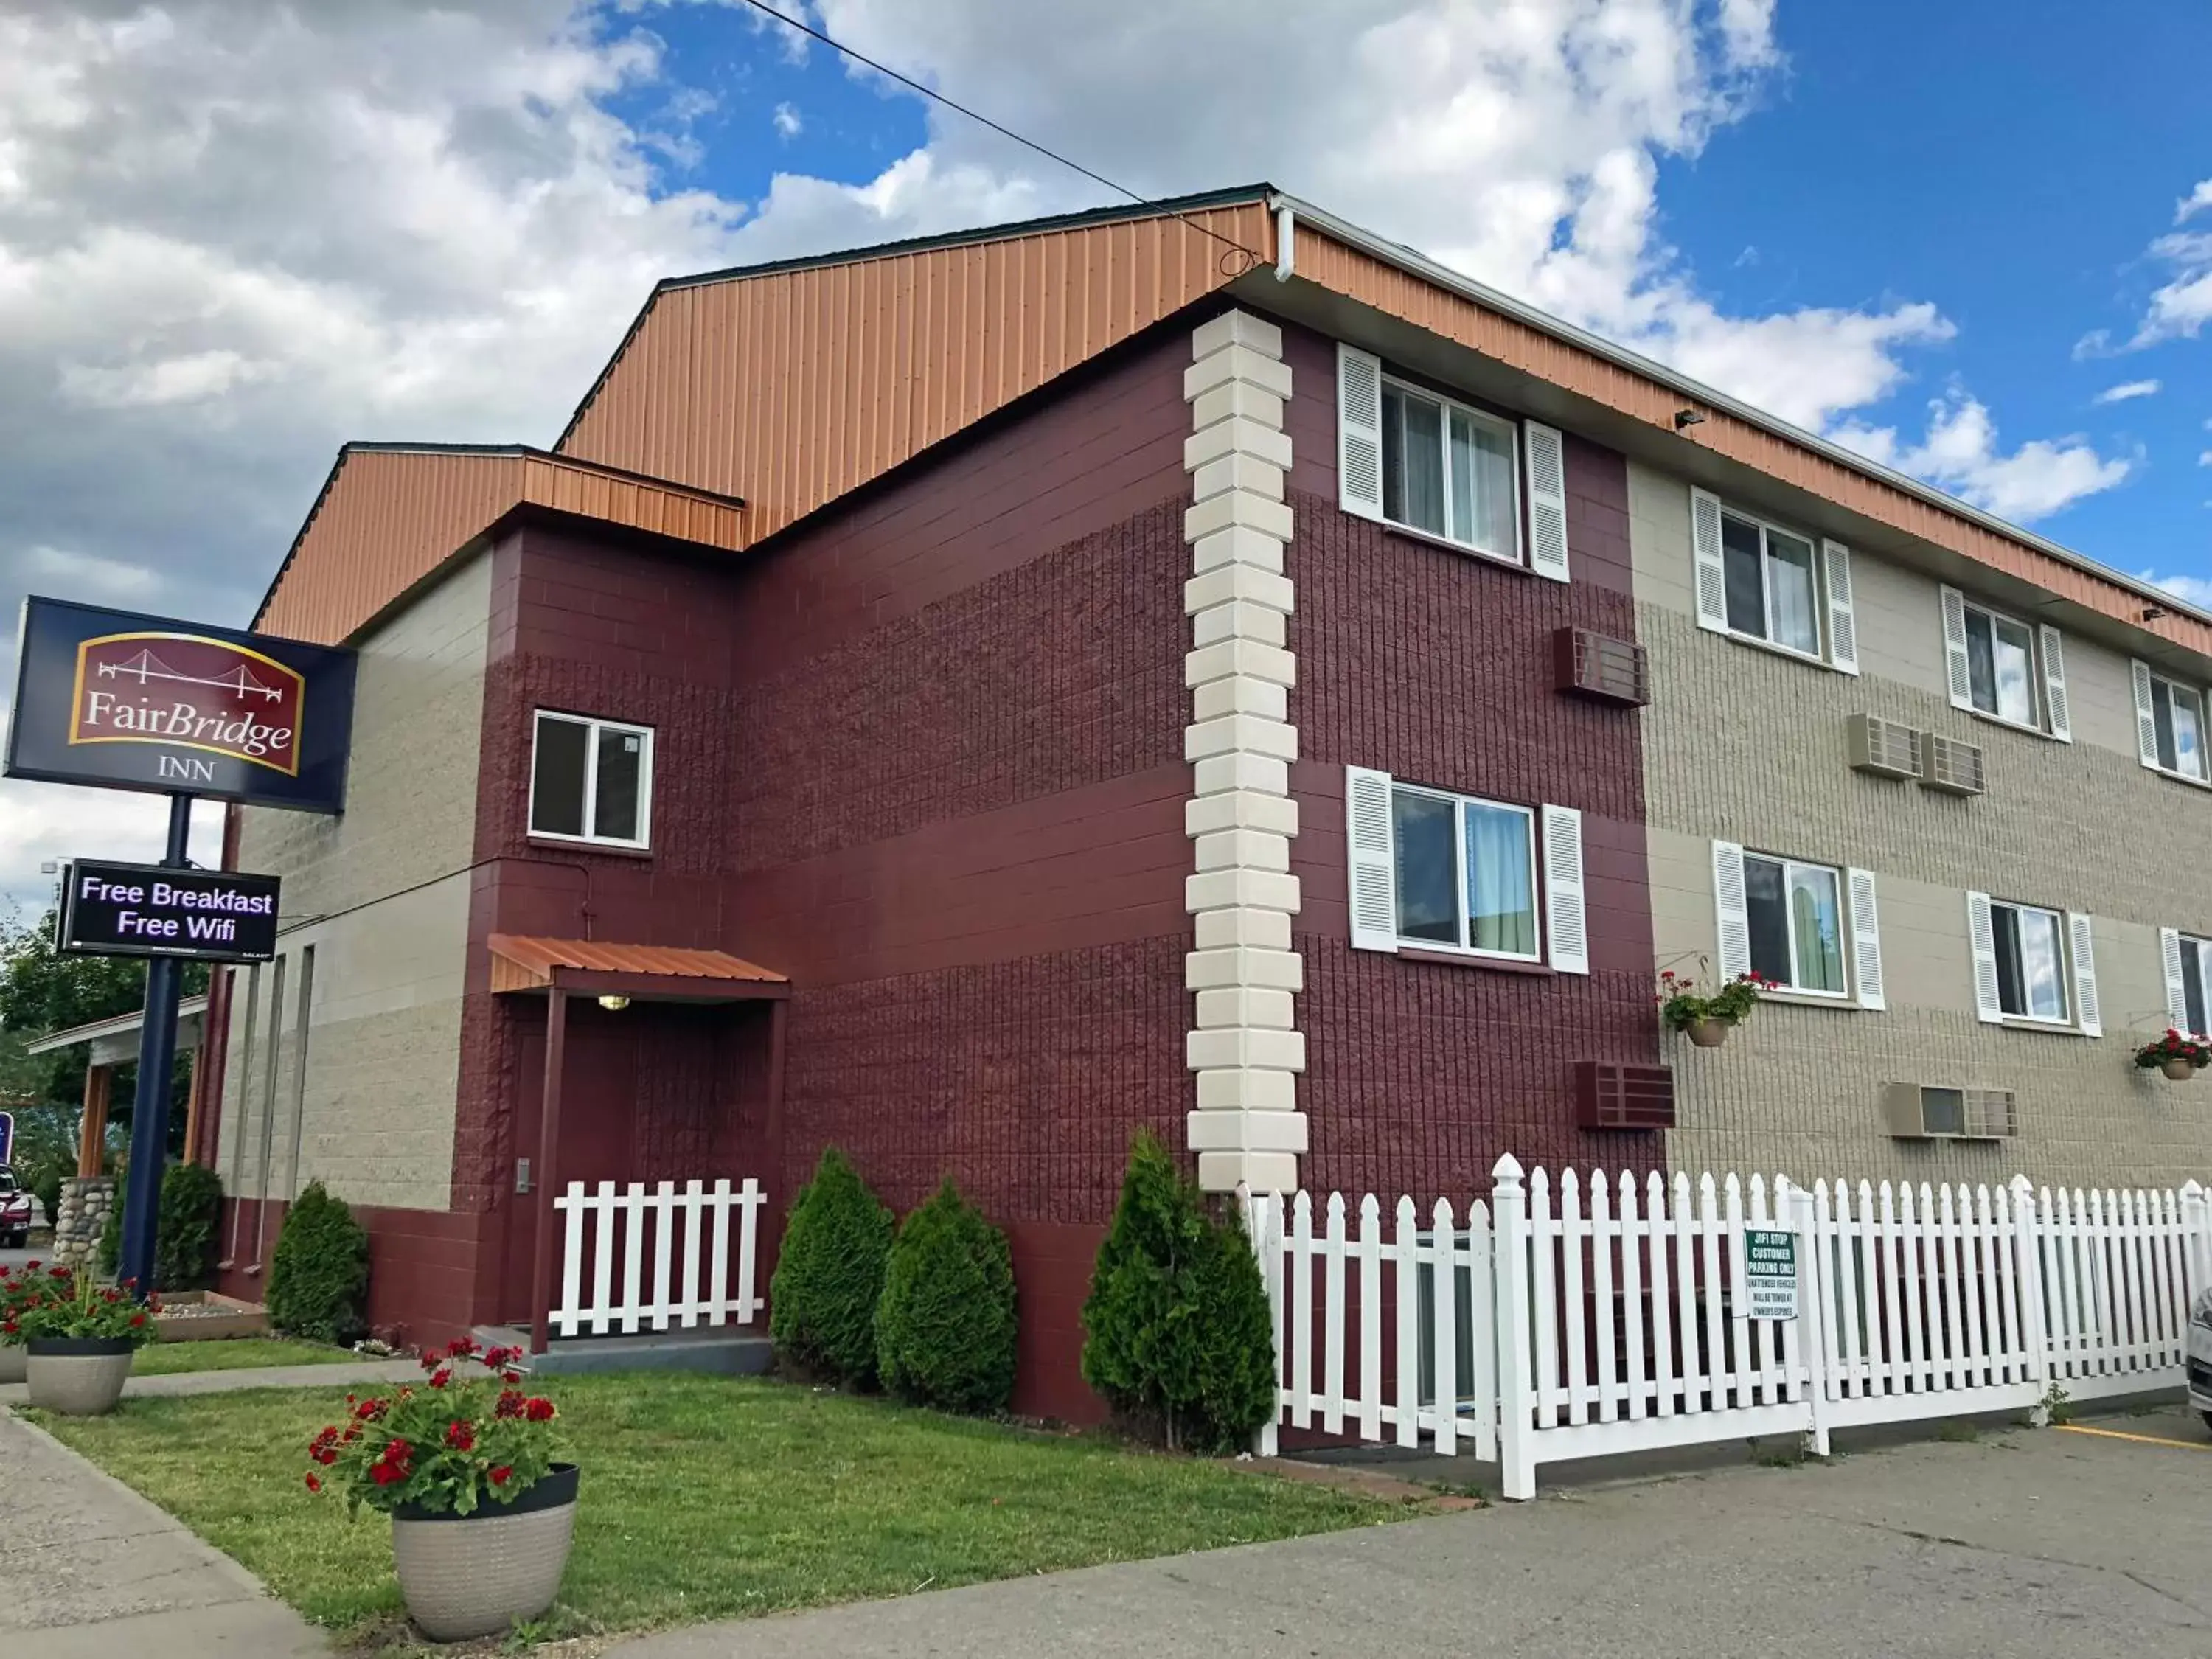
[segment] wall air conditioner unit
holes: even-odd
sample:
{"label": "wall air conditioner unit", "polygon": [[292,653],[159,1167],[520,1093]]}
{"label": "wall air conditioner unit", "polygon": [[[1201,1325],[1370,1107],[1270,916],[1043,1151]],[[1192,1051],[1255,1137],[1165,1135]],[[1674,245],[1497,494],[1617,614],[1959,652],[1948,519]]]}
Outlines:
{"label": "wall air conditioner unit", "polygon": [[1850,763],[1853,769],[1875,775],[1897,779],[1910,779],[1919,773],[1915,729],[1877,716],[1860,714],[1848,717],[1847,730]]}
{"label": "wall air conditioner unit", "polygon": [[1648,655],[1644,647],[1633,642],[1579,628],[1567,627],[1557,630],[1554,636],[1555,683],[1557,690],[1616,706],[1639,707],[1649,704],[1650,690]]}
{"label": "wall air conditioner unit", "polygon": [[1979,746],[1929,732],[1921,734],[1919,744],[1919,781],[1924,788],[1961,796],[1974,796],[1986,793],[1983,750]]}
{"label": "wall air conditioner unit", "polygon": [[1674,1084],[1671,1071],[1666,1067],[1585,1060],[1575,1062],[1574,1073],[1577,1127],[1587,1130],[1651,1131],[1672,1128],[1675,1121]]}
{"label": "wall air conditioner unit", "polygon": [[2016,1134],[2016,1095],[2007,1090],[1893,1083],[1884,1085],[1882,1104],[1887,1133],[1899,1139],[2010,1139]]}

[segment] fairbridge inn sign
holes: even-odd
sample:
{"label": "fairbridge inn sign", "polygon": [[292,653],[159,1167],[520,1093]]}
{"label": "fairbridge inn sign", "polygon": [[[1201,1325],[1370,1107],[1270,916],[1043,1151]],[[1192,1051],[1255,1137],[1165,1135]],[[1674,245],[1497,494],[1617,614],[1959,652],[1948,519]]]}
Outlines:
{"label": "fairbridge inn sign", "polygon": [[347,651],[33,596],[24,605],[3,772],[9,777],[163,793],[171,800],[166,855],[159,866],[76,860],[65,872],[57,945],[70,952],[149,957],[118,1279],[143,1287],[152,1284],[160,1180],[166,1157],[182,957],[224,962],[266,961],[274,951],[280,899],[275,878],[191,869],[187,855],[192,799],[204,796],[240,804],[335,814],[342,810],[354,696],[355,656]]}
{"label": "fairbridge inn sign", "polygon": [[198,796],[322,813],[341,810],[352,707],[355,659],[349,652],[34,597],[26,601],[5,769],[8,776]]}

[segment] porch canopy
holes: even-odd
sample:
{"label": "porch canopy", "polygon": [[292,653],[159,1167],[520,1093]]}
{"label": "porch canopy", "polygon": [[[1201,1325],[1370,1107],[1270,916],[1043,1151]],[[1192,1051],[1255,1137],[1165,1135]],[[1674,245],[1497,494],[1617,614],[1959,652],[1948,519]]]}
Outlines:
{"label": "porch canopy", "polygon": [[543,994],[548,999],[545,1059],[535,1188],[532,1349],[543,1352],[550,1336],[557,1245],[555,1206],[568,999],[580,995],[617,1010],[631,1002],[731,1003],[765,1000],[771,1004],[767,1110],[769,1145],[780,1146],[788,981],[784,975],[719,951],[495,933],[488,938],[491,990],[500,995]]}
{"label": "porch canopy", "polygon": [[[80,1046],[88,1050],[79,1133],[78,1176],[85,1177],[101,1174],[113,1067],[137,1060],[144,1012],[139,1010],[57,1031],[26,1044],[26,1054],[35,1056]],[[208,1000],[204,994],[184,999],[179,1003],[176,1052],[191,1056],[185,1145],[187,1162],[198,1145],[203,1087],[200,1064]]]}

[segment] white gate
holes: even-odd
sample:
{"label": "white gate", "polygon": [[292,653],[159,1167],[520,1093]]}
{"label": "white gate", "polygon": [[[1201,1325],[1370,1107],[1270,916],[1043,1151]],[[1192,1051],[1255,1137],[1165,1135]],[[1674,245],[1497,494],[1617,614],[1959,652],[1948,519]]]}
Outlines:
{"label": "white gate", "polygon": [[755,1291],[757,1219],[764,1195],[757,1181],[747,1177],[735,1191],[728,1179],[657,1184],[599,1182],[595,1191],[575,1181],[554,1200],[562,1233],[559,1297],[549,1317],[556,1334],[625,1333],[753,1322],[763,1306]]}
{"label": "white gate", "polygon": [[[1776,1181],[1562,1174],[1556,1183],[1506,1156],[1496,1165],[1490,1202],[1474,1201],[1461,1220],[1444,1200],[1425,1219],[1401,1197],[1387,1234],[1376,1198],[1359,1200],[1354,1232],[1341,1194],[1316,1204],[1310,1195],[1248,1197],[1245,1217],[1274,1310],[1280,1409],[1260,1440],[1272,1452],[1279,1425],[1498,1460],[1506,1497],[1531,1497],[1540,1463],[1729,1439],[1795,1432],[1825,1456],[1832,1427],[2045,1407],[2055,1389],[2073,1400],[2181,1387],[2191,1291],[2212,1277],[2212,1228],[2204,1191],[2038,1191],[2022,1176],[2004,1188]],[[1746,1234],[1786,1231],[1795,1241],[1796,1319],[1751,1316]]]}

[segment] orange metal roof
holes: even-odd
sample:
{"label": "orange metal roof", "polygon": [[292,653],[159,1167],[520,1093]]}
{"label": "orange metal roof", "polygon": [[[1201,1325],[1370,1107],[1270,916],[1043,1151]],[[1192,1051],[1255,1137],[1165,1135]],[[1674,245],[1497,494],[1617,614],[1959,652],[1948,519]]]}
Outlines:
{"label": "orange metal roof", "polygon": [[254,625],[273,634],[323,643],[341,641],[437,568],[453,553],[519,506],[533,505],[718,547],[734,550],[747,543],[743,503],[733,498],[522,447],[476,447],[355,444],[344,447],[258,613]]}
{"label": "orange metal roof", "polygon": [[752,538],[763,538],[1233,280],[1266,255],[1269,236],[1265,185],[1212,197],[996,228],[989,231],[662,283],[558,445],[561,453],[744,495]]}
{"label": "orange metal roof", "polygon": [[787,977],[721,951],[495,933],[486,941],[492,957],[491,988],[495,992],[536,990],[551,986],[557,970],[766,984],[787,984]]}

